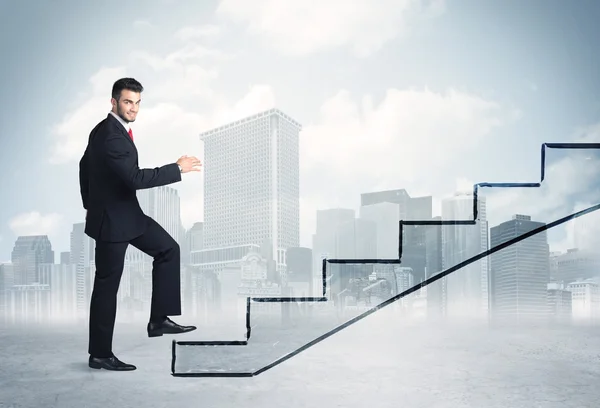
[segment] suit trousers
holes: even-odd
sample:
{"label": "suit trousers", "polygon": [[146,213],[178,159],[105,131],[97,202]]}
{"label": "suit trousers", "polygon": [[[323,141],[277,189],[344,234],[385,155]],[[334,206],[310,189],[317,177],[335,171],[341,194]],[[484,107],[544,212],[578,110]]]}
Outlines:
{"label": "suit trousers", "polygon": [[128,242],[115,242],[97,241],[95,252],[96,271],[90,306],[89,329],[89,355],[100,358],[112,356],[112,344],[117,308],[117,295],[124,267],[126,250],[130,244],[153,258],[151,308],[150,317],[181,315],[180,265],[180,248],[176,241],[152,218],[148,217],[148,228],[144,233]]}

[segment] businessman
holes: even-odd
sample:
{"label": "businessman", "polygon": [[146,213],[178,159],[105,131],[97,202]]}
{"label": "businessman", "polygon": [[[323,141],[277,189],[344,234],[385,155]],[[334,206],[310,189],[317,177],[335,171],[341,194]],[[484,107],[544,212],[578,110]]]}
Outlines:
{"label": "businessman", "polygon": [[126,250],[130,244],[153,258],[151,311],[147,331],[149,337],[189,332],[197,328],[193,326],[182,326],[172,321],[169,316],[181,315],[180,272],[180,249],[176,241],[154,220],[143,213],[136,196],[137,190],[167,185],[181,181],[183,173],[200,171],[201,162],[195,157],[182,156],[177,162],[152,169],[139,169],[138,156],[130,123],[135,121],[141,102],[142,85],[133,78],[121,78],[114,83],[112,91],[112,110],[90,133],[87,147],[79,163],[80,191],[86,215],[85,233],[95,240],[95,257],[96,271],[90,306],[89,331],[89,367],[117,371],[129,371],[137,369],[134,365],[124,363],[113,354],[112,345],[117,306],[117,294],[123,270]]}

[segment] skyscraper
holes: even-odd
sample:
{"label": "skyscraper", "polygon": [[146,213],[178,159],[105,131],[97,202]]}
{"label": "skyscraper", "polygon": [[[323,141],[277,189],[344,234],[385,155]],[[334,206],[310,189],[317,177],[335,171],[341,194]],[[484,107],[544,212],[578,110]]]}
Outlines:
{"label": "skyscraper", "polygon": [[31,236],[19,236],[16,241],[11,256],[11,261],[14,266],[14,270],[15,284],[19,285],[27,285],[40,282],[38,266],[44,263],[54,263],[54,251],[47,235],[35,235]]}
{"label": "skyscraper", "polygon": [[[368,214],[370,211],[369,207],[377,204],[388,203],[396,204],[398,209],[398,220],[430,220],[432,217],[432,196],[416,197],[411,197],[405,189],[397,189],[395,190],[389,190],[365,193],[361,193],[361,214]],[[425,279],[426,257],[426,235],[427,227],[423,226],[405,226],[403,230],[402,255],[401,266],[411,268],[416,283],[420,283]],[[399,237],[399,223],[395,222],[393,226],[396,237]],[[398,246],[398,238],[395,238],[393,242],[396,247]],[[394,257],[398,257],[398,252],[396,248]]]}
{"label": "skyscraper", "polygon": [[186,233],[186,240],[190,251],[195,251],[203,249],[203,234],[204,226],[203,222],[196,222]]}
{"label": "skyscraper", "polygon": [[[323,258],[333,259],[341,257],[337,251],[338,247],[337,243],[338,231],[342,226],[355,220],[355,213],[354,209],[334,208],[333,209],[317,210],[316,215],[316,231],[312,238],[313,272],[313,288],[317,288],[312,294],[318,297],[321,292],[323,284],[322,279],[323,266],[322,262]],[[332,265],[327,266],[330,277],[332,273]],[[336,266],[335,268],[339,271],[344,267]]]}
{"label": "skyscraper", "polygon": [[587,249],[581,250],[577,248],[569,248],[566,253],[556,256],[553,260],[555,271],[555,276],[552,276],[558,281],[567,285],[578,280],[583,280],[591,278],[596,278],[600,277],[600,255],[595,250]]}
{"label": "skyscraper", "polygon": [[[443,270],[442,251],[442,227],[435,225],[431,226],[427,226],[426,233],[426,279],[436,275]],[[447,283],[448,277],[446,276],[427,286],[427,312],[428,318],[435,319],[439,319],[446,316],[447,300]],[[432,219],[436,221],[441,221],[441,217],[437,216]]]}
{"label": "skyscraper", "polygon": [[[547,299],[547,285],[549,281],[549,250],[546,230],[509,246],[491,255],[491,261],[490,288],[492,315],[495,320],[508,320],[513,322],[526,321],[547,316],[548,312]],[[530,216],[522,215],[515,215],[512,219],[490,229],[490,245],[494,247],[544,225],[544,223],[532,221]]]}
{"label": "skyscraper", "polygon": [[374,257],[381,259],[397,259],[399,252],[399,222],[400,218],[399,209],[399,204],[386,202],[374,204],[360,207],[360,219],[372,221],[376,224],[376,244],[377,252]]}
{"label": "skyscraper", "polygon": [[261,245],[268,240],[277,265],[285,264],[284,250],[299,245],[299,135],[301,125],[277,109],[272,109],[203,133],[199,136],[204,143],[204,171],[205,183],[204,206],[204,249],[212,249],[253,244]]}
{"label": "skyscraper", "polygon": [[197,251],[203,250],[203,240],[204,222],[196,222],[189,230],[185,231],[184,236],[184,246],[182,249],[182,262],[189,264],[191,261],[191,253]]}

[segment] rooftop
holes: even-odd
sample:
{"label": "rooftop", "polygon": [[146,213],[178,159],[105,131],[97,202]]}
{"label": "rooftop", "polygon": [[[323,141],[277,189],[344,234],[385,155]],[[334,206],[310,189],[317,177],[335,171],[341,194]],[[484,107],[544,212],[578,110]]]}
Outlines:
{"label": "rooftop", "polygon": [[217,134],[224,130],[236,127],[255,120],[273,115],[276,115],[280,117],[285,119],[294,125],[300,130],[302,129],[302,125],[280,110],[276,108],[273,108],[268,110],[260,112],[244,118],[238,120],[225,125],[220,126],[204,132],[200,133],[200,140],[204,140],[205,138],[214,134]]}

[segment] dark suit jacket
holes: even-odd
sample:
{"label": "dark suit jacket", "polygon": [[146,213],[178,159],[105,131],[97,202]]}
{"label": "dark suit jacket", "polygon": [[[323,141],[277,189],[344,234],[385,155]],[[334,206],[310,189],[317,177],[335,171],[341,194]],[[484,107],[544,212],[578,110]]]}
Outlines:
{"label": "dark suit jacket", "polygon": [[147,227],[147,218],[140,207],[136,194],[136,190],[166,185],[181,181],[181,173],[176,163],[152,169],[140,169],[138,163],[138,152],[132,140],[120,122],[109,113],[106,119],[102,120],[90,133],[87,147],[79,164],[80,191],[84,207],[87,211],[85,233],[96,241],[121,242],[129,241],[143,234]]}

